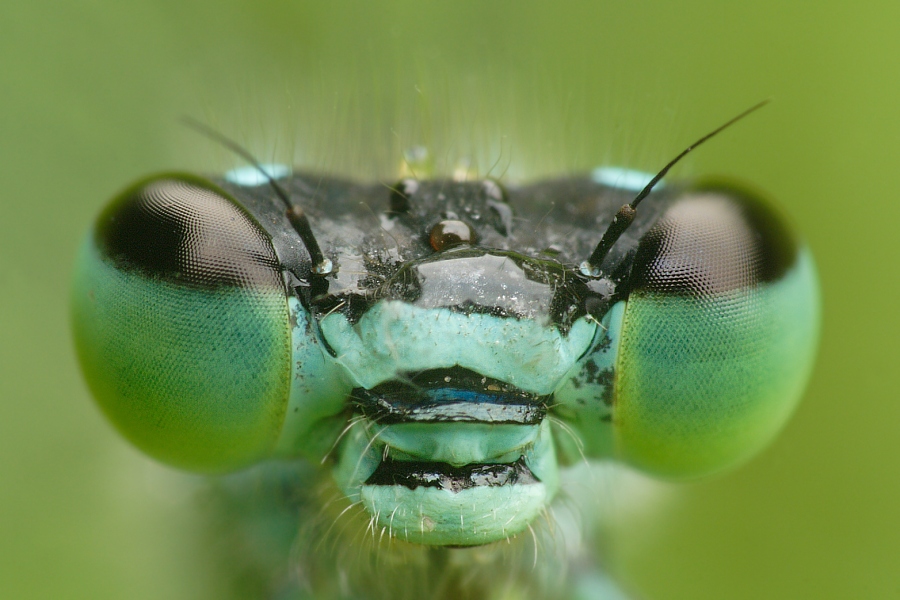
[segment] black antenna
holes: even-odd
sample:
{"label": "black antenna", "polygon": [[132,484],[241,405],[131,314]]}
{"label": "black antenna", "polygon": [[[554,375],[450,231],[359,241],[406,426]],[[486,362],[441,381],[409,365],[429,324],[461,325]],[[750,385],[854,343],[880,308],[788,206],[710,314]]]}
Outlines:
{"label": "black antenna", "polygon": [[709,133],[700,138],[685,149],[661,169],[629,204],[624,205],[620,208],[587,261],[583,262],[580,266],[581,273],[592,278],[600,278],[600,265],[618,239],[631,224],[636,216],[636,209],[642,200],[648,196],[653,189],[672,167],[695,148],[722,131],[770,102],[770,99],[766,99],[739,114]]}
{"label": "black antenna", "polygon": [[302,208],[291,203],[286,192],[252,154],[234,141],[203,123],[189,117],[182,117],[181,121],[189,127],[224,146],[245,160],[264,176],[277,196],[285,206],[287,218],[305,246],[310,256],[313,273],[317,275],[326,275],[332,272],[333,266],[331,260],[325,257],[314,236],[308,218]]}

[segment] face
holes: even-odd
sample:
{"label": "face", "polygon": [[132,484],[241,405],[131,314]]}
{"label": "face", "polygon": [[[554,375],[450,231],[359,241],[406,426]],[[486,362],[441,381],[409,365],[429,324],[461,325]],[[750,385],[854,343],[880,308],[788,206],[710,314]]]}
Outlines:
{"label": "face", "polygon": [[295,457],[324,463],[347,500],[362,505],[380,529],[409,542],[436,546],[474,546],[502,540],[521,532],[550,505],[560,489],[560,468],[582,458],[619,460],[661,477],[696,477],[748,460],[776,434],[796,404],[811,366],[818,327],[817,283],[812,258],[775,210],[755,192],[721,180],[654,190],[608,249],[586,263],[608,226],[647,181],[643,175],[611,168],[589,174],[505,187],[493,180],[405,179],[388,185],[272,170],[277,186],[239,169],[218,180],[171,173],[138,182],[114,199],[97,220],[80,253],[72,301],[76,344],[85,376],[101,408],[123,434],[146,453],[175,466],[202,472],[228,472],[273,458]]}

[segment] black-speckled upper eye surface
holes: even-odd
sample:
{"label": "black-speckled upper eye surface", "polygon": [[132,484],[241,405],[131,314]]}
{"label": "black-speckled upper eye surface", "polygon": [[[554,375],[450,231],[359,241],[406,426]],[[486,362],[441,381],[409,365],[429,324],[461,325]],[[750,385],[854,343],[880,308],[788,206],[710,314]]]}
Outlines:
{"label": "black-speckled upper eye surface", "polygon": [[701,296],[748,288],[760,283],[779,280],[796,260],[798,249],[797,243],[783,221],[767,207],[750,195],[712,187],[698,189],[671,205],[641,241],[633,263],[631,289],[685,295]]}
{"label": "black-speckled upper eye surface", "polygon": [[221,192],[199,180],[176,176],[143,182],[126,191],[98,218],[94,240],[105,256],[121,269],[191,287],[215,289],[222,286],[282,288],[281,269],[269,236],[251,216]]}

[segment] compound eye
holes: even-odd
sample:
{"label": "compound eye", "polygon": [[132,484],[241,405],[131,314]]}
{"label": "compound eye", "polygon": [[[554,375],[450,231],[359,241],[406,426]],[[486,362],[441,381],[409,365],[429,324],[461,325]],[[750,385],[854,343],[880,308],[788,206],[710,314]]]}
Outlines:
{"label": "compound eye", "polygon": [[731,186],[709,185],[693,190],[674,203],[641,242],[632,269],[631,290],[625,309],[616,369],[617,377],[613,420],[618,452],[628,461],[644,469],[664,475],[681,477],[705,474],[745,460],[766,444],[784,424],[799,398],[812,363],[818,328],[818,289],[814,266],[808,251],[800,246],[784,221],[755,195]]}
{"label": "compound eye", "polygon": [[155,178],[136,184],[114,200],[98,219],[77,260],[72,311],[76,346],[88,383],[101,408],[126,437],[150,455],[173,465],[200,471],[222,471],[240,467],[267,455],[280,433],[290,390],[291,334],[287,300],[280,266],[267,233],[236,201],[204,180],[181,175]]}

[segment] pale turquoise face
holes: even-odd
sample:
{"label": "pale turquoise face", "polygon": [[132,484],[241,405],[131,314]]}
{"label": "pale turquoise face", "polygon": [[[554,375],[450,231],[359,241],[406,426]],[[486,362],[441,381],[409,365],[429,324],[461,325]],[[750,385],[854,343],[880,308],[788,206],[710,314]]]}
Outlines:
{"label": "pale turquoise face", "polygon": [[[230,472],[272,458],[321,461],[350,503],[361,503],[381,532],[416,544],[461,546],[485,544],[516,535],[546,511],[560,490],[560,469],[576,459],[614,459],[663,477],[696,477],[746,461],[779,431],[800,397],[813,359],[818,327],[818,290],[812,258],[772,208],[742,187],[714,182],[653,193],[591,277],[579,267],[640,178],[633,172],[608,170],[504,189],[494,181],[405,180],[391,186],[275,171],[291,204],[302,208],[325,256],[318,258],[265,181],[239,171],[215,182],[180,174],[159,175],[128,188],[101,214],[79,257],[73,292],[73,327],[82,368],[100,407],[125,436],[148,454],[173,465],[200,472]],[[379,226],[357,211],[361,203],[377,214]]]}

